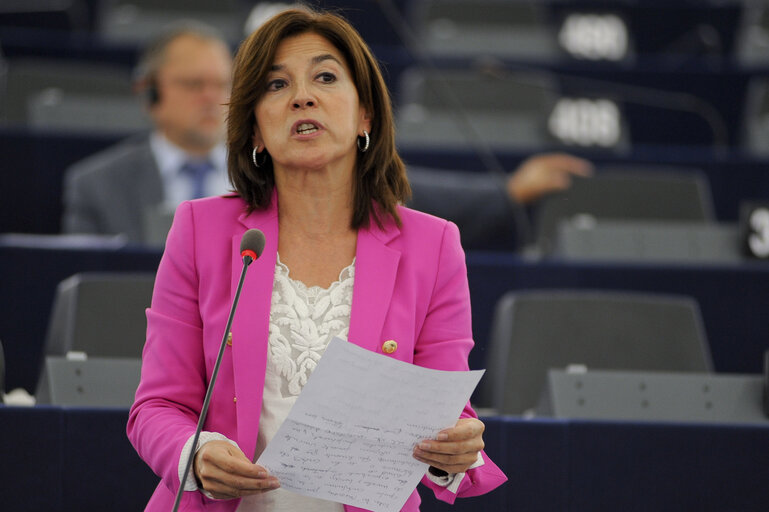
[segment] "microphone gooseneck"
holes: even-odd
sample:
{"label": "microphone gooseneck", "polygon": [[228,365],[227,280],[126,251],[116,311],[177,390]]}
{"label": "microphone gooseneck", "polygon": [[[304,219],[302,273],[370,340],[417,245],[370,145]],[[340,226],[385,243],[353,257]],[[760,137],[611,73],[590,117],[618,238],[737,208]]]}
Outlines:
{"label": "microphone gooseneck", "polygon": [[266,242],[264,234],[259,229],[250,229],[243,236],[241,240],[240,249],[243,265],[237,288],[229,314],[210,381],[208,386],[195,432],[175,500],[172,512],[178,512],[187,477],[190,470],[202,429],[205,422],[212,394],[223,356],[228,336],[230,331],[248,267],[251,263],[259,257],[263,251]]}

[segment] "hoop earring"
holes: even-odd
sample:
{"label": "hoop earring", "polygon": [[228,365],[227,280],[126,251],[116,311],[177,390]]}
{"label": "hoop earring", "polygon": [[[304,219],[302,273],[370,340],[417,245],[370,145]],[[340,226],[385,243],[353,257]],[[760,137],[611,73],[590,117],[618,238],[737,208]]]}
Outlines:
{"label": "hoop earring", "polygon": [[265,153],[265,155],[261,165],[260,163],[259,165],[257,158],[258,150],[260,146],[256,145],[253,149],[252,154],[252,160],[256,168],[260,168],[265,162],[267,157]]}
{"label": "hoop earring", "polygon": [[358,137],[356,141],[358,149],[363,153],[367,151],[369,147],[370,142],[370,138],[368,133],[365,129],[364,131],[365,143],[364,147],[361,147],[360,141],[360,137]]}

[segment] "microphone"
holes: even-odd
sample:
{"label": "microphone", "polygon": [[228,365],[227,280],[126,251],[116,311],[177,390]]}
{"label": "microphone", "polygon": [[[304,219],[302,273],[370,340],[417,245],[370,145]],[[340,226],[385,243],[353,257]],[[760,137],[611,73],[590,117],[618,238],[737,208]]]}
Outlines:
{"label": "microphone", "polygon": [[242,269],[238,284],[220,346],[210,381],[207,390],[193,439],[173,508],[173,512],[177,512],[179,507],[187,477],[190,470],[198,442],[207,414],[214,386],[216,381],[234,316],[238,303],[248,266],[260,256],[265,246],[265,237],[262,231],[255,229],[250,229],[241,237],[240,252],[243,263]]}
{"label": "microphone", "polygon": [[246,267],[256,260],[261,255],[266,243],[264,234],[259,229],[249,229],[242,237],[240,246],[241,256]]}

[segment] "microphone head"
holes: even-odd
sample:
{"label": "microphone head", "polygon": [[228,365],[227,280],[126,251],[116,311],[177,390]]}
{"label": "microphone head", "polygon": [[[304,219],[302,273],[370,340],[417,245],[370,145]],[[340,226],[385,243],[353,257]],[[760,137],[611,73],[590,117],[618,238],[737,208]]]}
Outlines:
{"label": "microphone head", "polygon": [[243,258],[249,257],[251,260],[246,260],[248,265],[249,264],[260,256],[264,249],[266,241],[265,237],[262,231],[258,229],[249,229],[242,237],[240,246],[241,256]]}

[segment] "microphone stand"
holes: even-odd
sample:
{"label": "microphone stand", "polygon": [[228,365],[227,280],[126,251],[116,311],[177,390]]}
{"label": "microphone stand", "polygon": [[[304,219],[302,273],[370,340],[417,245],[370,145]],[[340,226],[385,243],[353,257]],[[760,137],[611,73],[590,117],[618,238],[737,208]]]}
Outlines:
{"label": "microphone stand", "polygon": [[243,266],[235,295],[224,332],[211,378],[206,393],[189,454],[176,496],[173,508],[173,512],[177,512],[179,508],[185,485],[188,474],[191,468],[197,445],[207,414],[214,386],[219,370],[228,338],[248,267],[255,258],[247,254],[243,258]]}

